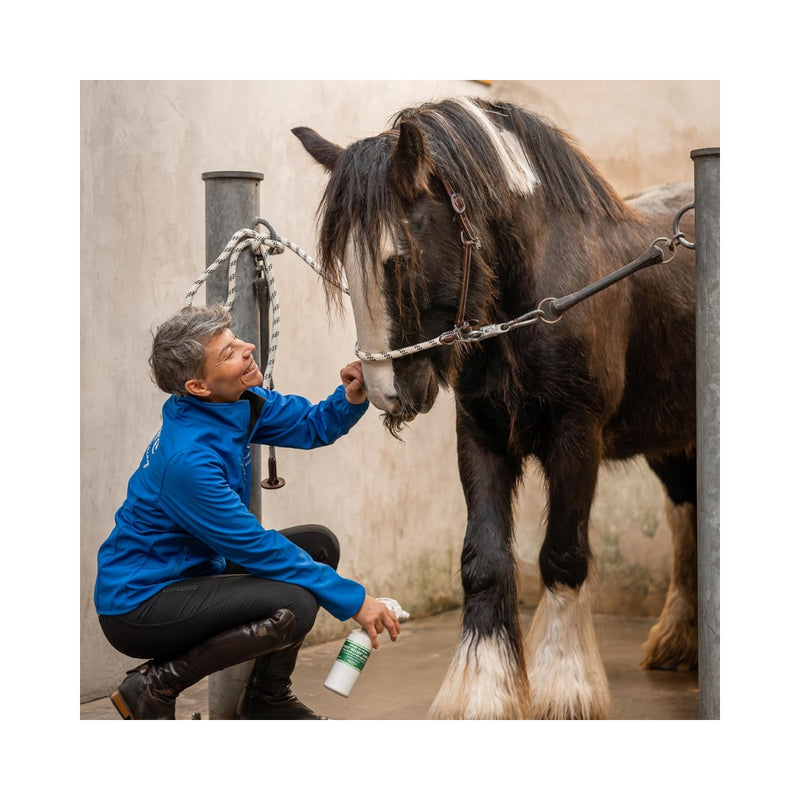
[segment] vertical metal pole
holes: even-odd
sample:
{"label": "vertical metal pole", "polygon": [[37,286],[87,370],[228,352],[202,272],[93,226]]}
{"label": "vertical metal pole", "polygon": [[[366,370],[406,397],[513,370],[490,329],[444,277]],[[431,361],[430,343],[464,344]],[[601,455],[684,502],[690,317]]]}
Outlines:
{"label": "vertical metal pole", "polygon": [[720,333],[720,151],[718,147],[691,151],[695,173],[696,258],[697,382],[698,452],[698,582],[699,608],[699,719],[720,719],[720,481]]}
{"label": "vertical metal pole", "polygon": [[[256,172],[226,171],[202,173],[205,186],[206,264],[211,264],[222,252],[235,232],[243,228],[252,228],[259,217],[259,185],[264,176]],[[236,294],[232,309],[232,329],[238,337],[257,346],[255,356],[257,363],[261,364],[258,304],[254,288],[255,264],[251,250],[245,249],[238,260],[236,276]],[[253,662],[247,662],[209,676],[209,712],[211,719],[235,719],[238,696],[248,678]],[[258,446],[251,446],[251,467],[250,510],[260,521],[261,513],[261,476],[260,453]],[[221,267],[209,276],[206,282],[206,300],[208,304],[225,302],[228,294],[228,271]]]}

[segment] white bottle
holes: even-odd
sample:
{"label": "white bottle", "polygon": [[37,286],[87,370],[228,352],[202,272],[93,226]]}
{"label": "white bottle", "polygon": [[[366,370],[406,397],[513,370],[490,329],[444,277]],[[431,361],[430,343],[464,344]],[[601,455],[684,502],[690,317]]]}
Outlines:
{"label": "white bottle", "polygon": [[[362,628],[349,633],[323,685],[330,690],[344,697],[349,697],[352,689],[363,669],[371,653],[372,648],[370,635]],[[390,598],[376,598],[395,613],[399,621],[407,620],[410,615],[400,607],[396,601]]]}

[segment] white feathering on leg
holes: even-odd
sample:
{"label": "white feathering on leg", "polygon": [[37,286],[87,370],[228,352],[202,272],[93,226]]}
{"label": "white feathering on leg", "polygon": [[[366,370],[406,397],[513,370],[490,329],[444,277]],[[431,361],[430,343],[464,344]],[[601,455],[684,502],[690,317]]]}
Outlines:
{"label": "white feathering on leg", "polygon": [[536,719],[607,719],[609,706],[609,690],[606,674],[601,660],[592,618],[589,587],[585,584],[577,590],[559,584],[554,590],[545,589],[526,641],[532,697],[532,716]]}
{"label": "white feathering on leg", "polygon": [[462,635],[444,681],[428,713],[429,719],[529,719],[530,697],[526,677],[516,665],[511,646],[506,636],[496,634],[482,638],[468,632]]}

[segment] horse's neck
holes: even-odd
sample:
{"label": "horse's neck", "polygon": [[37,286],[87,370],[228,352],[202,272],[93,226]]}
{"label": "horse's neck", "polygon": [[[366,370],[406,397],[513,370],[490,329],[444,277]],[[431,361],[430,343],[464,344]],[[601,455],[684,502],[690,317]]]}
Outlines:
{"label": "horse's neck", "polygon": [[602,216],[588,216],[572,211],[543,210],[529,208],[527,219],[518,218],[518,228],[509,230],[495,242],[497,281],[499,304],[502,308],[525,306],[536,307],[541,300],[555,292],[572,292],[623,265],[639,252],[637,248],[646,248],[649,234],[644,223],[633,214],[630,218],[614,219]]}

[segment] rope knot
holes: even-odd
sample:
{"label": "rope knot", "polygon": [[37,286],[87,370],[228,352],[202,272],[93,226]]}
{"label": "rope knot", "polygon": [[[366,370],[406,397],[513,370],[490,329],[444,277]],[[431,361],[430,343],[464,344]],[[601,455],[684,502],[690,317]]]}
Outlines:
{"label": "rope knot", "polygon": [[252,239],[251,246],[254,253],[258,254],[262,247],[266,250],[268,255],[275,255],[283,253],[285,249],[281,243],[273,239],[271,239],[266,235],[257,235]]}

